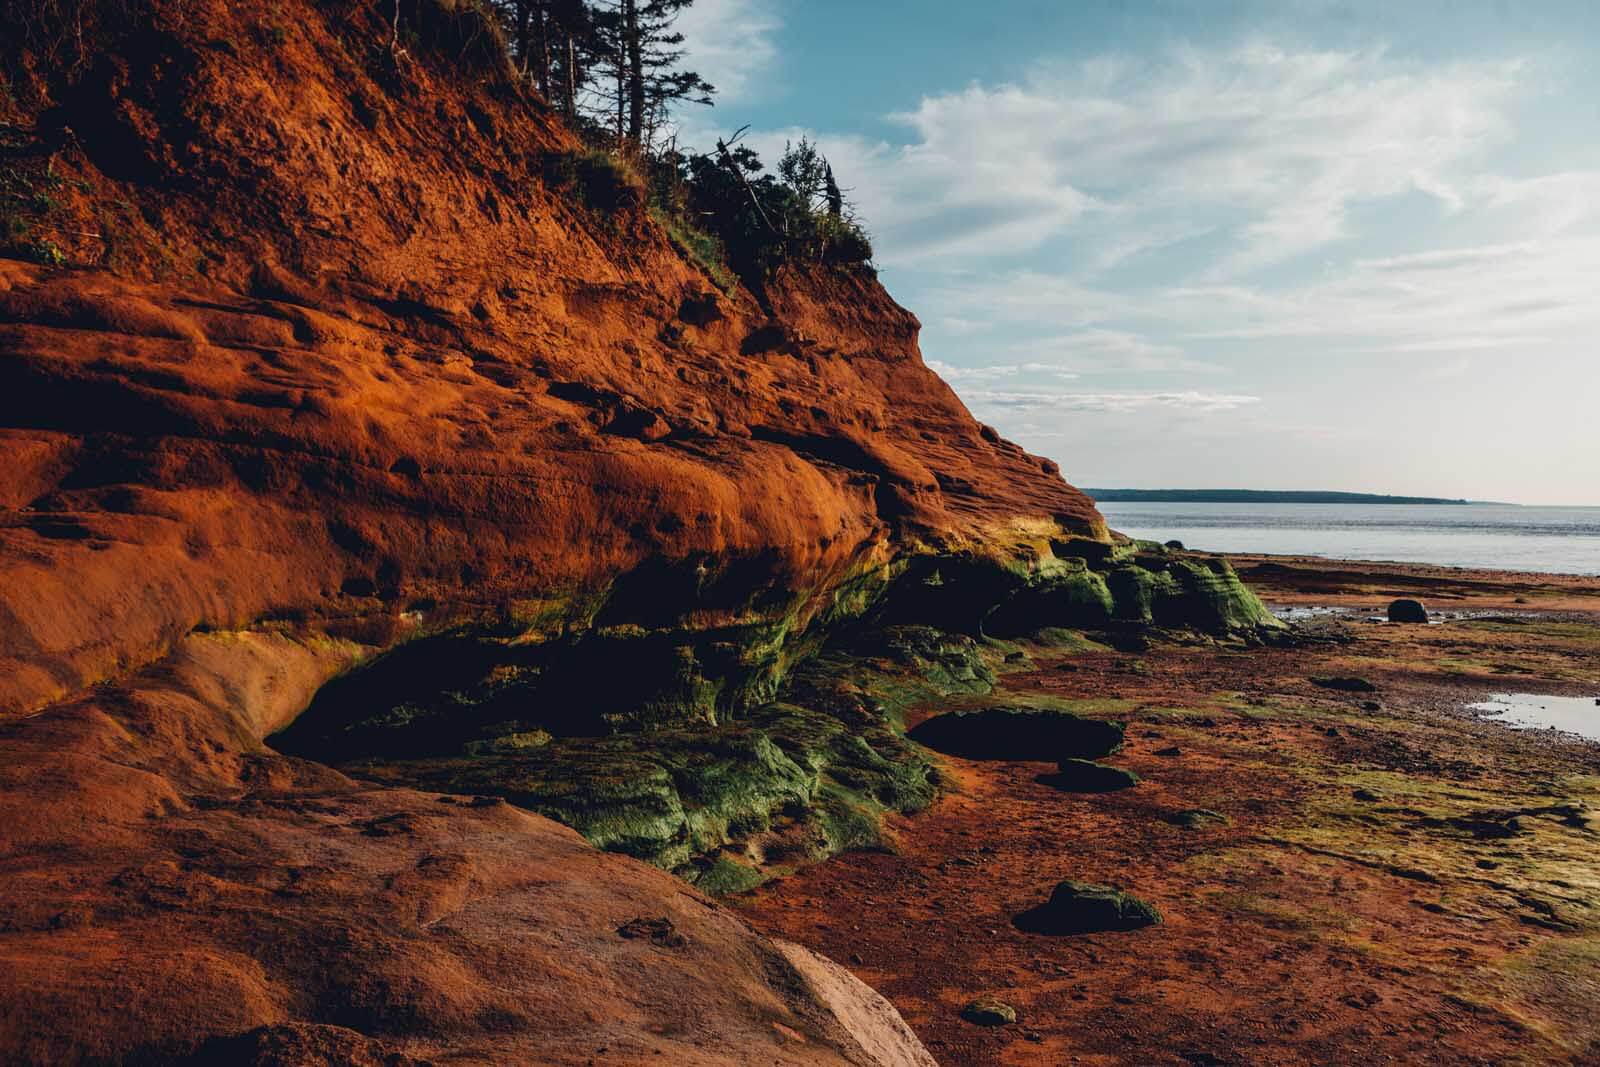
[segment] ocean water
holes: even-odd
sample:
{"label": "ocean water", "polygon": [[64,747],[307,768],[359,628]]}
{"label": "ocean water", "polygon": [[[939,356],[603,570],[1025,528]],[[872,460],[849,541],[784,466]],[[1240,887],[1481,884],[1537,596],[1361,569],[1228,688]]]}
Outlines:
{"label": "ocean water", "polygon": [[1133,537],[1161,541],[1180,540],[1189,548],[1221,552],[1288,554],[1364,560],[1414,562],[1463,567],[1600,576],[1600,508],[1523,507],[1498,505],[1240,504],[1107,502],[1098,505],[1111,527]]}

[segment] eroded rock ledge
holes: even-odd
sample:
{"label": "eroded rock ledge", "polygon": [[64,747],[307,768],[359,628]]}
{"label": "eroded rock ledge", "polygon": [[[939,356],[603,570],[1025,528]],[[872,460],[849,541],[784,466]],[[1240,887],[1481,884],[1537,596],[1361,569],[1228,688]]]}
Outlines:
{"label": "eroded rock ledge", "polygon": [[[404,4],[418,31],[402,59],[389,46],[391,5],[279,3],[282,34],[255,33],[244,8],[211,0],[83,7],[104,50],[70,66],[22,49],[7,69],[7,163],[24,182],[48,174],[69,268],[0,260],[0,867],[0,1046],[14,1062],[169,1060],[249,1034],[256,1047],[391,1049],[416,1058],[551,1063],[664,1058],[670,1063],[887,1063],[924,1057],[884,1002],[825,963],[760,937],[682,882],[515,806],[356,778],[265,746],[335,677],[324,703],[397,663],[407,699],[341,704],[364,745],[416,705],[425,754],[494,764],[543,745],[621,746],[653,767],[725,758],[766,800],[711,816],[673,780],[681,820],[650,770],[641,797],[668,810],[656,860],[702,865],[716,839],[799,803],[836,848],[865,840],[873,810],[926,803],[928,780],[891,716],[839,681],[797,674],[833,634],[930,622],[955,635],[905,654],[960,673],[963,641],[1053,624],[1255,626],[1260,610],[1224,569],[1113,542],[1092,504],[1043,461],[979,425],[917,354],[917,322],[866,273],[786,268],[761,289],[718,294],[634,202],[601,216],[542,177],[578,145],[523,87],[462,41],[466,6],[435,0]],[[682,941],[620,937],[633,919],[666,920]],[[574,825],[598,796],[591,777],[567,794]]]}

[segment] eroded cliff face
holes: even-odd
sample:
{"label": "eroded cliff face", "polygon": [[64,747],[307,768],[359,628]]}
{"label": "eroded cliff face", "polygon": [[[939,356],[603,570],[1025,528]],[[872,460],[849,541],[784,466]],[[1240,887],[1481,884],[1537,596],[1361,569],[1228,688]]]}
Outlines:
{"label": "eroded cliff face", "polygon": [[[1186,619],[1208,581],[1235,596],[1232,576],[1116,546],[1091,503],[1043,461],[977,424],[916,352],[917,323],[866,272],[791,266],[758,286],[724,293],[674,249],[633,189],[572,178],[578,145],[507,72],[470,4],[242,4],[173,0],[149,5],[74,4],[90,48],[43,46],[52,28],[5,8],[22,51],[10,57],[3,204],[28,224],[27,248],[64,254],[66,267],[0,257],[0,854],[0,1045],[23,1062],[182,1056],[213,1039],[269,1026],[250,1047],[300,1049],[580,1062],[604,1045],[615,1062],[917,1062],[922,1053],[885,1004],[816,961],[759,937],[662,872],[590,849],[571,831],[515,808],[359,780],[273,751],[264,740],[294,722],[325,683],[366,663],[451,641],[498,651],[468,683],[541,680],[511,738],[549,730],[579,738],[742,726],[831,630],[871,614],[979,635],[991,616],[1008,626]],[[843,767],[883,774],[915,804],[929,793],[887,723],[785,715]],[[833,788],[812,762],[798,786],[766,734],[730,744],[795,788]],[[681,936],[618,936],[639,917],[665,920]]]}
{"label": "eroded cliff face", "polygon": [[911,552],[946,550],[1037,559],[1055,536],[1106,537],[1094,507],[1042,461],[984,431],[917,355],[915,322],[867,273],[787,269],[762,292],[723,294],[678,253],[626,188],[601,210],[586,206],[584,191],[545,183],[577,147],[532,98],[458,45],[460,14],[430,3],[406,12],[424,35],[396,57],[376,10],[289,5],[275,15],[220,5],[161,4],[30,115],[35,134],[18,152],[47,153],[56,209],[40,226],[86,267],[62,271],[8,261],[0,272],[0,385],[9,397],[3,499],[10,512],[4,607],[13,621],[0,704],[23,711],[153,657],[193,628],[231,629],[270,619],[335,620],[384,645],[410,632],[492,619],[537,635],[570,627],[772,625],[800,631],[845,587]]}

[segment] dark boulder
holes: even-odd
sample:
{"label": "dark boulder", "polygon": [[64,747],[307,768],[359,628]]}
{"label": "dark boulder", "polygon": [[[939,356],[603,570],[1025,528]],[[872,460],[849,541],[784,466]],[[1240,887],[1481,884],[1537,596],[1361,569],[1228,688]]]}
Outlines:
{"label": "dark boulder", "polygon": [[1082,759],[1063,759],[1058,762],[1058,774],[1045,776],[1041,780],[1063,791],[1072,792],[1110,792],[1132,787],[1140,781],[1139,775],[1124,769]]}
{"label": "dark boulder", "polygon": [[1408,598],[1400,598],[1392,601],[1388,606],[1387,613],[1389,621],[1399,623],[1426,623],[1430,620],[1427,611],[1420,601]]}
{"label": "dark boulder", "polygon": [[1119,724],[1046,709],[1000,706],[971,711],[951,712],[928,719],[909,732],[910,738],[940,753],[971,759],[1035,761],[1081,758],[1093,759],[1119,750],[1123,742],[1123,727]]}
{"label": "dark boulder", "polygon": [[1377,688],[1373,683],[1362,678],[1334,676],[1336,677],[1313,677],[1309,679],[1313,685],[1326,689],[1344,692],[1375,692]]}
{"label": "dark boulder", "polygon": [[1023,932],[1059,935],[1132,930],[1161,922],[1161,916],[1153,906],[1117,888],[1068,880],[1057,884],[1048,902],[1015,917],[1014,925]]}

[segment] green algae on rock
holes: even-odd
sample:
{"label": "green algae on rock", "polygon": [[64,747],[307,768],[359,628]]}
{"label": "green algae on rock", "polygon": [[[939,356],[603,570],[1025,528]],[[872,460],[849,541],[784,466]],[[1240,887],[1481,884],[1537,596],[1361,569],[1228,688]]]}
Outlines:
{"label": "green algae on rock", "polygon": [[[646,859],[714,892],[739,892],[776,870],[845,850],[883,845],[882,816],[921,810],[934,799],[937,776],[926,755],[902,735],[906,709],[937,698],[988,694],[1007,650],[984,634],[987,619],[1019,632],[1060,633],[1062,625],[1144,626],[1156,621],[1217,632],[1266,626],[1271,619],[1221,560],[1202,565],[1150,546],[1071,539],[1014,558],[943,553],[885,565],[864,561],[810,590],[783,589],[762,581],[759,561],[650,563],[590,594],[531,603],[497,627],[457,630],[413,641],[325,687],[308,711],[272,742],[282,751],[337,764],[375,779],[452,793],[497,796],[572,826],[597,846]],[[910,737],[938,751],[981,758],[1068,760],[1098,758],[1121,747],[1121,725],[1050,709],[996,707],[941,715],[922,724]]]}

